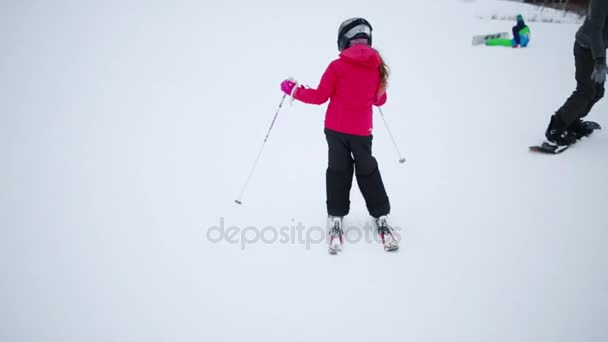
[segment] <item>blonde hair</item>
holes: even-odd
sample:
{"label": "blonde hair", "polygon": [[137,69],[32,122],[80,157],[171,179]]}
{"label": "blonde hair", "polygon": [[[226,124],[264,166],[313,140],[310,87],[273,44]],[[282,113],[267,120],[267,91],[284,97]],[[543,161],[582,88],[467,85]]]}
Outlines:
{"label": "blonde hair", "polygon": [[378,93],[379,95],[383,94],[386,90],[388,86],[388,80],[390,73],[390,69],[378,51],[376,50],[380,59],[381,64],[380,64],[379,68],[380,80],[380,84]]}

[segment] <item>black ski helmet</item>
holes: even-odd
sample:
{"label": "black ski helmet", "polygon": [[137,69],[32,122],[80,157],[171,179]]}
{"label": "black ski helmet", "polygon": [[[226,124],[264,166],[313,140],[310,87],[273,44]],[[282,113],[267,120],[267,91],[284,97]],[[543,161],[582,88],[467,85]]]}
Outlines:
{"label": "black ski helmet", "polygon": [[351,40],[359,38],[366,38],[368,41],[368,45],[371,46],[372,44],[372,26],[367,20],[363,18],[356,17],[345,20],[340,26],[338,32],[338,38],[337,42],[338,46],[338,50],[341,51],[348,47]]}

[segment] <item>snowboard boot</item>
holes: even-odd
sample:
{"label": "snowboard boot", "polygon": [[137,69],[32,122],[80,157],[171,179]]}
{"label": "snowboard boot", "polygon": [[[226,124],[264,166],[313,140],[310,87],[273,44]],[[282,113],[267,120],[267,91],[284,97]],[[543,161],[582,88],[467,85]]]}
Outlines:
{"label": "snowboard boot", "polygon": [[378,228],[378,232],[384,247],[384,251],[393,251],[399,248],[398,242],[395,236],[395,232],[388,222],[386,214],[377,218],[376,223]]}
{"label": "snowboard boot", "polygon": [[577,141],[577,135],[567,128],[566,126],[557,116],[553,115],[545,133],[546,139],[551,143],[555,145],[562,146],[567,146],[572,144]]}
{"label": "snowboard boot", "polygon": [[597,123],[590,121],[583,121],[582,119],[578,119],[573,123],[569,126],[569,130],[574,133],[578,140],[579,139],[589,136],[590,135],[596,130],[599,125]]}
{"label": "snowboard boot", "polygon": [[329,247],[329,254],[336,254],[342,251],[343,239],[343,218],[338,216],[329,216],[328,220],[329,222],[329,231],[328,235]]}

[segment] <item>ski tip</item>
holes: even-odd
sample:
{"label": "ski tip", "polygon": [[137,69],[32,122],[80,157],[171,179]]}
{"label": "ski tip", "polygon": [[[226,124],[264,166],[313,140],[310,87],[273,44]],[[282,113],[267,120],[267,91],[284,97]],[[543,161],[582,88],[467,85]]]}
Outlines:
{"label": "ski tip", "polygon": [[242,202],[239,200],[235,200],[234,202],[240,205],[242,205]]}
{"label": "ski tip", "polygon": [[396,241],[392,241],[394,242],[386,244],[384,246],[384,251],[387,252],[391,252],[396,251],[399,249],[399,245]]}
{"label": "ski tip", "polygon": [[337,255],[343,250],[339,247],[329,247],[328,251],[330,255]]}
{"label": "ski tip", "polygon": [[405,158],[401,158],[400,160],[399,158],[399,163],[405,163],[406,159],[405,161]]}

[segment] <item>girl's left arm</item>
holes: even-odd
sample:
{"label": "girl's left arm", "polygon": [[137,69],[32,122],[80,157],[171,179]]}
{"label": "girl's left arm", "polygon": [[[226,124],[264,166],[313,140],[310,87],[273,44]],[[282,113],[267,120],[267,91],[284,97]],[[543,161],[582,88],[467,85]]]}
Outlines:
{"label": "girl's left arm", "polygon": [[387,100],[387,95],[385,90],[381,95],[377,95],[374,101],[373,105],[378,106],[378,107],[383,105],[385,104]]}
{"label": "girl's left arm", "polygon": [[293,95],[294,98],[308,104],[315,104],[319,105],[325,103],[331,96],[333,94],[336,81],[336,76],[334,68],[333,63],[328,66],[322,77],[318,89],[308,88],[303,86],[297,87]]}

